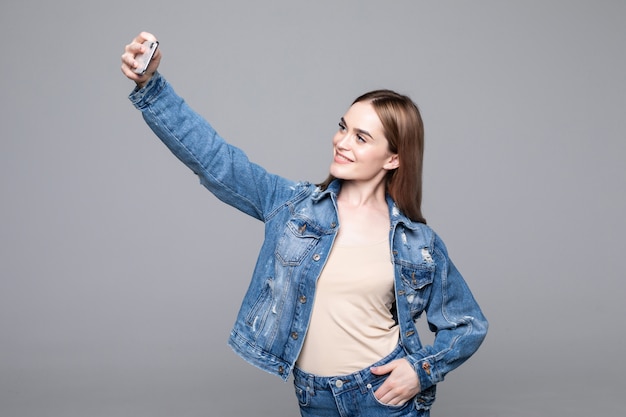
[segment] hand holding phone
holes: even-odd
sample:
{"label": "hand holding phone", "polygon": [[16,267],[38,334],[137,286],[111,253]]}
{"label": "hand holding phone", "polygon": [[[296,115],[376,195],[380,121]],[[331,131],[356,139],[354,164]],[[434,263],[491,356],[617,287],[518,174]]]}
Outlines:
{"label": "hand holding phone", "polygon": [[133,69],[134,73],[141,75],[145,74],[150,63],[158,47],[159,43],[158,41],[145,41],[142,45],[146,48],[145,52],[136,56],[135,59],[139,65],[137,68]]}

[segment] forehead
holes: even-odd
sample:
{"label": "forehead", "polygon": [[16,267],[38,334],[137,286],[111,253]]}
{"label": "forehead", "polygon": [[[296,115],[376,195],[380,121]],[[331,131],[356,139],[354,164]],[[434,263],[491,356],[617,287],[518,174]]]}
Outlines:
{"label": "forehead", "polygon": [[374,108],[370,102],[356,102],[347,111],[344,116],[344,118],[349,128],[352,128],[365,130],[371,133],[377,132],[378,133],[382,133],[383,127],[379,117]]}

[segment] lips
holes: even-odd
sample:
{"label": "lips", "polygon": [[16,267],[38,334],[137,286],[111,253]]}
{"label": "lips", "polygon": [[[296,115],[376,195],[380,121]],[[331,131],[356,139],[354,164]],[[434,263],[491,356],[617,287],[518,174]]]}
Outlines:
{"label": "lips", "polygon": [[355,162],[342,154],[338,152],[336,152],[334,157],[334,161],[341,164],[347,164],[345,163]]}

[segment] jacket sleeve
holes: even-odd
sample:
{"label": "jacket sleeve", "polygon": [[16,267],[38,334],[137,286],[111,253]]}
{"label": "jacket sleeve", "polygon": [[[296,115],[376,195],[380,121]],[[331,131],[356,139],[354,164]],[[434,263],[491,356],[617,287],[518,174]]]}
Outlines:
{"label": "jacket sleeve", "polygon": [[421,350],[407,358],[415,368],[419,378],[422,391],[435,385],[443,380],[446,374],[465,362],[479,347],[486,336],[488,328],[488,323],[473,295],[460,273],[449,258],[445,246],[440,239],[436,238],[433,256],[436,267],[430,296],[425,310],[430,330],[436,333],[432,346],[423,346]]}
{"label": "jacket sleeve", "polygon": [[258,165],[250,162],[244,152],[224,141],[207,121],[189,107],[185,101],[177,95],[171,86],[162,75],[157,72],[143,89],[136,89],[130,94],[129,99],[137,109],[141,110],[143,117],[151,129],[171,151],[178,158],[198,176],[202,184],[221,200],[247,214],[263,221],[273,209],[272,205],[277,201],[283,201],[277,194],[293,189],[294,183],[276,175],[271,174]]}

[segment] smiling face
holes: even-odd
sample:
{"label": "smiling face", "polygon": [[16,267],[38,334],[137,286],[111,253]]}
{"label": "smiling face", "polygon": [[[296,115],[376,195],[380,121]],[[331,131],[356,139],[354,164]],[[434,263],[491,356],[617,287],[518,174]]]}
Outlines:
{"label": "smiling face", "polygon": [[334,157],[330,167],[330,172],[334,177],[345,180],[380,183],[388,172],[398,167],[398,156],[390,152],[387,139],[385,138],[383,126],[376,112],[370,102],[356,102],[348,110],[339,123],[339,128],[333,139]]}

